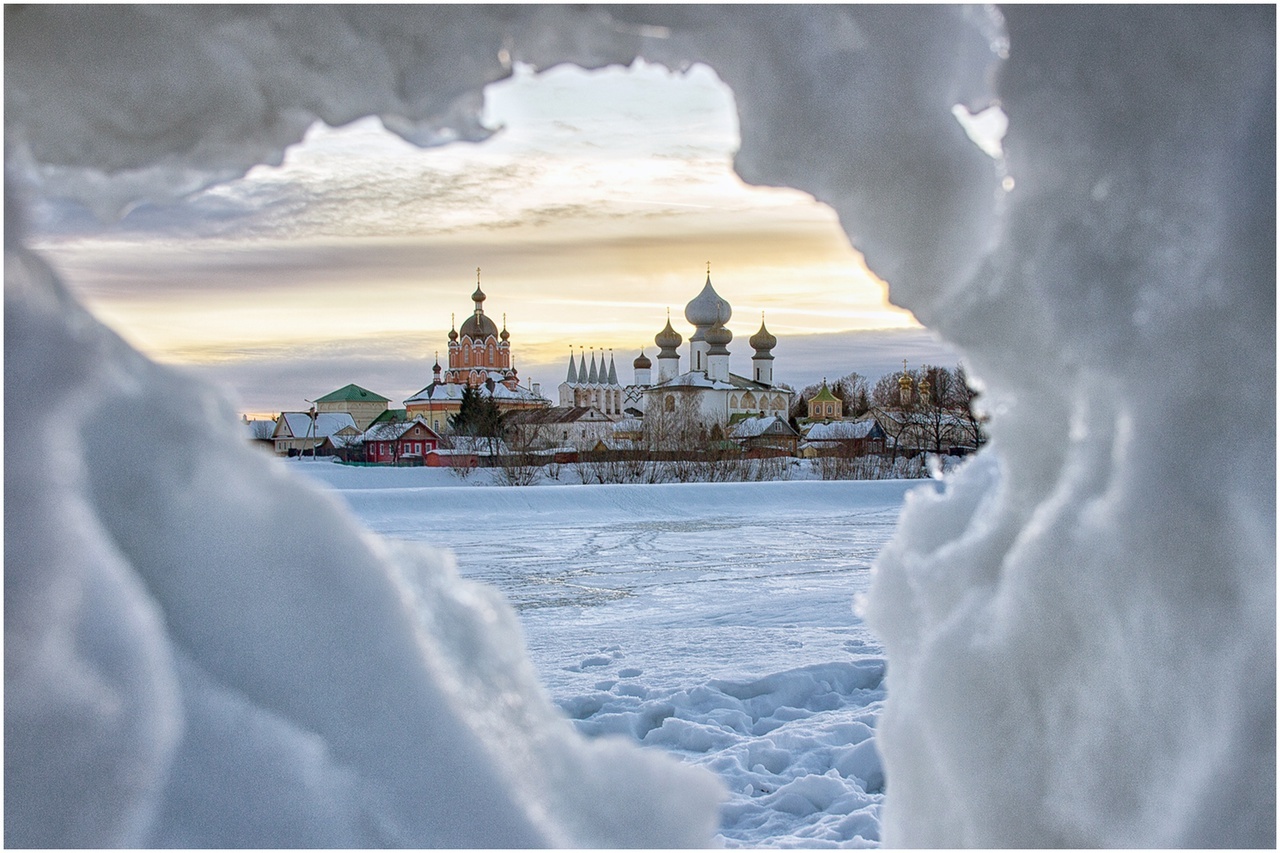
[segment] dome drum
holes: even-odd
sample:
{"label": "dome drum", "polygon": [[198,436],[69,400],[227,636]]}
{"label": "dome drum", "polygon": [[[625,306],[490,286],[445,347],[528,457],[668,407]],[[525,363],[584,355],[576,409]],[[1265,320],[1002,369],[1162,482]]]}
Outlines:
{"label": "dome drum", "polygon": [[731,331],[724,326],[717,324],[707,331],[704,338],[709,345],[708,355],[730,355],[727,346],[732,340],[733,336]]}

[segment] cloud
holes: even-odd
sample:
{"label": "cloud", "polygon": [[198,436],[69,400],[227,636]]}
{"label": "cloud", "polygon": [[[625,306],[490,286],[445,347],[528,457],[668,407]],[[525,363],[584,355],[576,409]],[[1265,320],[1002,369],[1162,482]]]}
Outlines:
{"label": "cloud", "polygon": [[[489,314],[508,317],[517,365],[557,383],[568,345],[615,347],[619,354],[650,346],[669,309],[678,326],[711,261],[717,289],[735,307],[731,330],[744,345],[765,311],[772,331],[785,341],[853,327],[915,326],[913,317],[884,305],[883,285],[867,273],[830,210],[795,190],[748,187],[730,169],[738,127],[728,89],[705,67],[678,74],[639,62],[632,70],[559,68],[534,76],[527,68],[489,89],[485,122],[506,127],[486,142],[418,150],[367,118],[342,128],[314,127],[279,167],[258,166],[238,180],[205,190],[174,206],[142,205],[108,229],[78,210],[47,201],[35,221],[36,243],[86,303],[137,346],[158,359],[189,364],[232,385],[257,408],[356,382],[391,397],[413,393],[429,381],[428,353],[444,348],[450,317],[470,314],[475,267],[482,267]],[[800,349],[790,362],[795,368],[833,355]]]}

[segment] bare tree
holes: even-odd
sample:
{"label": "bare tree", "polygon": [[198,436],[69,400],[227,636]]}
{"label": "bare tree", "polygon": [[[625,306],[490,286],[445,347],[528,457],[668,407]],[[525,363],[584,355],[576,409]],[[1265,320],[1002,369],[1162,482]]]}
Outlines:
{"label": "bare tree", "polygon": [[979,395],[970,382],[962,364],[955,368],[957,410],[961,429],[964,435],[966,445],[976,449],[982,446],[986,440],[982,417],[976,411],[976,401]]}
{"label": "bare tree", "polygon": [[497,482],[504,485],[520,486],[533,484],[538,478],[542,460],[536,455],[535,450],[546,444],[546,423],[507,423],[503,429],[503,441],[494,443]]}
{"label": "bare tree", "polygon": [[470,459],[464,464],[460,465],[456,464],[450,464],[449,469],[451,474],[461,480],[467,480],[474,474],[478,466],[470,464]]}
{"label": "bare tree", "polygon": [[[900,382],[904,372],[895,372],[882,375],[872,388],[870,394],[871,408],[888,409],[894,409],[904,405]],[[910,405],[915,401],[918,382],[921,377],[920,371],[908,370],[904,374],[910,379],[910,388],[907,393],[906,405]]]}
{"label": "bare tree", "polygon": [[956,393],[956,382],[951,371],[944,367],[925,365],[921,373],[921,380],[928,382],[927,391],[918,382],[914,413],[919,435],[917,442],[920,448],[944,456],[957,441],[955,409],[958,403]]}
{"label": "bare tree", "polygon": [[647,411],[644,420],[642,441],[651,458],[662,462],[673,481],[688,482],[699,479],[701,472],[700,455],[707,445],[707,434],[700,421],[698,405],[694,395],[678,390],[653,401],[656,405],[651,407],[652,411]]}

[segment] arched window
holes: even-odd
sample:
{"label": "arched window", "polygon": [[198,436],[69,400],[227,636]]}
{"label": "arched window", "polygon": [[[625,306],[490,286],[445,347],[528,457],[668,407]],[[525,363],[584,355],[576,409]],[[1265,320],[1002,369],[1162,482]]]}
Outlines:
{"label": "arched window", "polygon": [[675,398],[671,395],[667,395],[664,400],[664,412],[674,413],[675,409]]}
{"label": "arched window", "polygon": [[739,396],[735,394],[730,396],[730,407],[735,409],[739,408]]}
{"label": "arched window", "polygon": [[743,395],[741,402],[742,408],[747,409],[753,409],[756,405],[756,398],[752,392],[748,392]]}

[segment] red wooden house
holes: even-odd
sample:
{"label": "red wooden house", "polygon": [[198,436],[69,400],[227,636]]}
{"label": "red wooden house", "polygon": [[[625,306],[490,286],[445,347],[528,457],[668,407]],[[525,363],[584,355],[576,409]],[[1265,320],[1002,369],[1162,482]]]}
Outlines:
{"label": "red wooden house", "polygon": [[440,444],[440,436],[419,416],[410,421],[375,424],[364,433],[365,460],[370,463],[383,464],[422,465],[427,454],[436,450]]}

